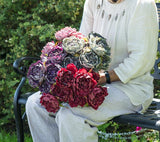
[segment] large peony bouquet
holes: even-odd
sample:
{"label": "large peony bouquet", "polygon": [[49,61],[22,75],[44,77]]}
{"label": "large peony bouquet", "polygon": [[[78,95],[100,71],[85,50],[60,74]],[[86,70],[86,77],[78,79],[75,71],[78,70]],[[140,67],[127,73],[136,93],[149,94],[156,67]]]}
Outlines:
{"label": "large peony bouquet", "polygon": [[48,112],[58,112],[59,108],[62,103],[68,103],[71,107],[84,106],[90,106],[95,109],[97,109],[103,103],[104,99],[108,94],[107,92],[107,88],[97,85],[99,78],[99,74],[95,72],[101,69],[106,70],[110,61],[110,49],[107,44],[105,39],[100,35],[96,33],[90,33],[87,38],[75,29],[70,27],[66,27],[62,29],[54,34],[57,40],[56,44],[54,41],[48,43],[44,46],[42,50],[41,59],[31,65],[28,72],[27,76],[29,80],[29,84],[33,87],[38,87],[42,93],[42,97],[40,99],[40,103],[45,107]]}

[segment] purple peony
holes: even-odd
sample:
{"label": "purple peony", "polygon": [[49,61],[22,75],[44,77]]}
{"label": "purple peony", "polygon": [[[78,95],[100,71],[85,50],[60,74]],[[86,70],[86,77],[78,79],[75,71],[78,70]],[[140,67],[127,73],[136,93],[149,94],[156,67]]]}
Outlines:
{"label": "purple peony", "polygon": [[48,52],[44,54],[41,55],[41,58],[43,62],[46,62],[55,63],[53,64],[57,63],[61,63],[64,58],[67,54],[63,49],[61,46],[56,45],[56,47],[55,45],[52,49],[48,50]]}
{"label": "purple peony", "polygon": [[60,65],[51,63],[49,64],[47,64],[46,67],[46,76],[45,77],[50,84],[51,84],[55,83],[56,79],[55,78],[57,75],[57,73],[60,69],[61,68]]}
{"label": "purple peony", "polygon": [[45,81],[44,80],[40,86],[39,85],[39,90],[43,93],[49,93],[50,91],[51,84],[46,80]]}
{"label": "purple peony", "polygon": [[29,83],[33,88],[34,86],[34,88],[39,86],[43,80],[44,78],[44,73],[45,71],[42,61],[39,60],[35,63],[31,64],[31,67],[30,65],[29,70],[27,74],[27,78],[29,79]]}
{"label": "purple peony", "polygon": [[53,40],[52,42],[48,42],[43,48],[41,52],[42,52],[41,57],[41,58],[46,57],[51,50],[55,47],[55,44]]}

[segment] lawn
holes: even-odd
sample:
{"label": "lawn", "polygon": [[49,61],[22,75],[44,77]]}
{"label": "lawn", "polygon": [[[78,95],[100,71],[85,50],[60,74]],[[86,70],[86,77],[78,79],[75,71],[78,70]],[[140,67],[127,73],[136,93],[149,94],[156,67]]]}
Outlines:
{"label": "lawn", "polygon": [[[9,132],[9,133],[4,130],[0,130],[0,142],[17,142],[17,137],[15,132]],[[29,134],[25,134],[25,142],[33,142],[31,136]]]}
{"label": "lawn", "polygon": [[[134,134],[129,137],[132,139],[127,139],[126,141],[123,137],[119,136],[116,138],[110,138],[105,140],[105,137],[103,136],[102,135],[103,139],[101,138],[100,137],[99,142],[158,142],[158,132],[156,131],[149,131],[151,132],[147,132],[139,135],[141,136],[138,139],[138,135],[136,135]],[[9,133],[4,130],[0,130],[0,142],[17,142],[17,140],[16,133],[14,132],[9,132]],[[33,142],[31,137],[30,134],[26,133],[28,134],[25,134],[25,142]]]}

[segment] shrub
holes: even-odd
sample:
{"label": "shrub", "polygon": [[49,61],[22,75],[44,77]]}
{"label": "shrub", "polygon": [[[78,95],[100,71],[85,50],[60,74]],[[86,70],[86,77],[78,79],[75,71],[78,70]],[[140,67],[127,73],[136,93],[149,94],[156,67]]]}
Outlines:
{"label": "shrub", "polygon": [[[54,40],[54,32],[66,26],[69,26],[77,28],[79,27],[82,15],[84,0],[24,0],[0,0],[0,9],[2,9],[0,12],[0,72],[0,116],[0,126],[1,126],[13,120],[13,95],[17,86],[19,82],[20,77],[13,71],[12,65],[15,60],[16,59],[23,56],[39,56],[42,48],[48,41]],[[26,86],[24,90],[25,91],[32,89],[28,86]]]}

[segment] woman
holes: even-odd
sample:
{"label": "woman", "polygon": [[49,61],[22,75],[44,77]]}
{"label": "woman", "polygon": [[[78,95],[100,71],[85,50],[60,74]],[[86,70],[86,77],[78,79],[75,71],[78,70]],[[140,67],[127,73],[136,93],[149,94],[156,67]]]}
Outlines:
{"label": "woman", "polygon": [[80,30],[85,36],[92,31],[99,33],[107,39],[107,41],[111,48],[111,63],[108,72],[99,71],[100,77],[99,84],[105,84],[107,86],[109,95],[105,99],[102,105],[96,110],[89,107],[79,108],[62,107],[55,115],[55,119],[48,114],[48,112],[39,104],[40,93],[38,92],[29,98],[26,105],[26,109],[29,125],[34,142],[86,142],[98,142],[97,130],[96,126],[104,123],[116,116],[126,114],[138,112],[142,113],[147,109],[151,102],[153,97],[153,79],[150,74],[152,68],[156,57],[158,30],[158,21],[155,3],[154,0],[86,0],[85,2],[83,16]]}

